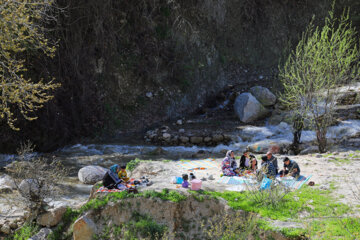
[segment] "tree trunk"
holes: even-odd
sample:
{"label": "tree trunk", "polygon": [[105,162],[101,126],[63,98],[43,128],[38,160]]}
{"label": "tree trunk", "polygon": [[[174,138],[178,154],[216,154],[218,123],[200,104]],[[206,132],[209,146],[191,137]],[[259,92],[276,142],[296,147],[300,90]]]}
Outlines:
{"label": "tree trunk", "polygon": [[319,129],[317,130],[317,134],[318,148],[320,153],[325,153],[326,151],[327,144],[326,133],[327,133],[326,129]]}
{"label": "tree trunk", "polygon": [[301,134],[304,126],[304,121],[303,117],[299,114],[298,114],[294,117],[293,126],[293,142],[291,148],[292,152],[293,150],[295,155],[296,153],[296,155],[300,152],[299,150],[299,146],[301,138]]}

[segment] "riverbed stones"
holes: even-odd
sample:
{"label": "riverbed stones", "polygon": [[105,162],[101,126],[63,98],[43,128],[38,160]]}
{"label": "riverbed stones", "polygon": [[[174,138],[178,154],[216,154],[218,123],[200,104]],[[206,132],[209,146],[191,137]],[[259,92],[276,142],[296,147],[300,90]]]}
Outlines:
{"label": "riverbed stones", "polygon": [[163,135],[162,136],[165,141],[166,141],[170,140],[171,136],[169,133],[163,133]]}
{"label": "riverbed stones", "polygon": [[205,137],[204,140],[205,143],[207,143],[211,142],[212,138],[210,137]]}
{"label": "riverbed stones", "polygon": [[237,97],[234,104],[234,109],[236,114],[242,122],[247,123],[262,119],[270,112],[250,93],[243,93]]}
{"label": "riverbed stones", "polygon": [[203,137],[196,136],[192,136],[190,139],[190,142],[194,144],[199,144],[203,142]]}
{"label": "riverbed stones", "polygon": [[42,228],[39,232],[27,240],[47,240],[49,235],[53,232],[50,228]]}
{"label": "riverbed stones", "polygon": [[61,206],[61,207],[54,209],[51,210],[45,213],[40,215],[37,219],[37,223],[42,226],[51,227],[56,226],[61,220],[63,216],[66,211],[66,207],[65,206]]}
{"label": "riverbed stones", "polygon": [[89,166],[87,166],[80,169],[78,173],[78,177],[81,182],[85,184],[93,184],[97,182],[98,181],[102,180],[102,179],[105,174],[107,170],[104,168],[99,166],[91,165]]}
{"label": "riverbed stones", "polygon": [[96,224],[88,217],[86,216],[82,216],[82,217],[75,221],[73,228],[73,239],[76,240],[89,240],[93,239],[94,234],[96,234],[97,230]]}
{"label": "riverbed stones", "polygon": [[215,134],[217,135],[213,135],[212,139],[213,141],[219,143],[217,142],[222,142],[224,140],[224,136],[220,134]]}
{"label": "riverbed stones", "polygon": [[188,143],[189,141],[189,137],[185,136],[181,136],[180,139],[181,142],[184,143]]}
{"label": "riverbed stones", "polygon": [[267,88],[260,86],[255,86],[250,89],[250,93],[264,106],[271,106],[275,105],[276,101],[276,96]]}

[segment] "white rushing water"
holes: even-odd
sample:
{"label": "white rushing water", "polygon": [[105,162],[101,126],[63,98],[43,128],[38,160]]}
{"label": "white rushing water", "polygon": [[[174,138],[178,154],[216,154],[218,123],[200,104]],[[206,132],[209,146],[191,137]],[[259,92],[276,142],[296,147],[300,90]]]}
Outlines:
{"label": "white rushing water", "polygon": [[[291,143],[293,138],[292,127],[288,124],[283,122],[277,125],[268,125],[260,127],[256,126],[245,126],[240,132],[237,139],[233,143],[228,146],[223,145],[219,145],[215,147],[202,147],[194,146],[190,147],[178,146],[164,146],[161,148],[171,155],[177,155],[195,153],[202,149],[211,152],[216,153],[228,148],[237,149],[241,149],[251,144],[255,144],[264,140],[270,140],[274,142]],[[70,154],[74,156],[83,156],[115,154],[131,156],[146,154],[150,153],[156,149],[156,146],[136,146],[130,145],[102,144],[95,144],[85,145],[77,144],[77,145],[66,147],[57,151],[60,153]],[[354,136],[360,132],[360,120],[349,120],[345,121],[342,121],[339,125],[330,127],[327,134],[328,138],[340,139],[345,136],[350,137]],[[316,141],[316,135],[314,131],[306,130],[302,132],[301,141],[304,142]]]}
{"label": "white rushing water", "polygon": [[[178,146],[163,146],[164,154],[171,159],[176,159],[189,157],[200,150],[208,151],[215,154],[221,152],[225,149],[232,149],[240,151],[250,145],[268,141],[285,144],[291,144],[293,136],[292,133],[292,127],[288,124],[283,122],[277,125],[268,125],[260,127],[256,126],[246,126],[240,131],[237,137],[229,146],[223,145],[219,145],[215,147],[206,147],[194,146],[190,147]],[[152,158],[152,153],[158,146],[139,145],[99,144],[89,144],[87,145],[77,144],[65,147],[54,152],[54,155],[75,165],[98,164],[104,163],[109,159],[113,159],[117,161],[122,158],[129,160],[139,156],[145,155],[149,158]],[[347,120],[340,122],[339,125],[330,127],[327,134],[328,138],[339,139],[346,136],[350,137],[354,136],[360,132],[360,120]],[[307,130],[302,132],[301,142],[310,142],[316,140],[316,136],[314,131]],[[0,154],[0,163],[4,166],[14,159],[15,155]],[[111,164],[111,160],[105,165]]]}

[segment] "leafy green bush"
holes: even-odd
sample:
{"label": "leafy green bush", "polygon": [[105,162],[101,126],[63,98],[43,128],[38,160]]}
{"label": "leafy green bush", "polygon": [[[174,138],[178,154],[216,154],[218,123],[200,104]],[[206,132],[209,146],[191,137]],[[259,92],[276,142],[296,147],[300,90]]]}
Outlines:
{"label": "leafy green bush", "polygon": [[126,170],[131,171],[132,171],[138,166],[141,161],[140,159],[136,158],[136,159],[129,161],[126,166]]}
{"label": "leafy green bush", "polygon": [[13,240],[22,240],[27,239],[31,237],[36,234],[39,230],[41,228],[35,224],[30,223],[26,223],[17,231],[16,231],[14,235],[6,239],[8,240],[12,239]]}

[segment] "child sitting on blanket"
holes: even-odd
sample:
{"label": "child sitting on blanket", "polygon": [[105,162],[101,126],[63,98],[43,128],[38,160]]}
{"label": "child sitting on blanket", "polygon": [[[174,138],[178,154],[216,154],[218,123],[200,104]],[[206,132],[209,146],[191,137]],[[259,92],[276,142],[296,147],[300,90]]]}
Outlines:
{"label": "child sitting on blanket", "polygon": [[122,165],[124,166],[121,166],[120,171],[118,173],[118,177],[124,181],[124,182],[128,182],[129,180],[128,176],[127,178],[126,166]]}
{"label": "child sitting on blanket", "polygon": [[226,153],[226,157],[223,160],[221,165],[222,171],[224,176],[234,176],[238,175],[239,171],[237,168],[237,165],[235,159],[234,152],[231,150],[230,150]]}

